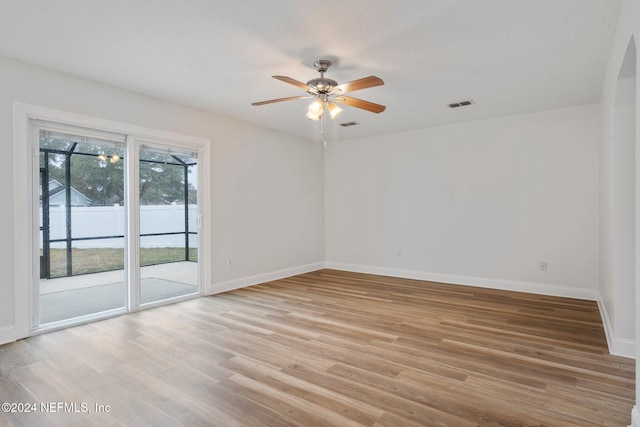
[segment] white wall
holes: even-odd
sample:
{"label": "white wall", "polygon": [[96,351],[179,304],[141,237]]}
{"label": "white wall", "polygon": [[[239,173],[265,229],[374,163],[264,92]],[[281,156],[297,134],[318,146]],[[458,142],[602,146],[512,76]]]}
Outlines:
{"label": "white wall", "polygon": [[[598,273],[597,232],[597,203],[598,105],[578,107],[474,122],[330,144],[326,154],[326,257],[330,267],[442,281],[581,297],[595,299]],[[548,272],[540,271],[540,261],[548,262]]]}
{"label": "white wall", "polygon": [[[638,180],[640,174],[636,173],[635,198],[636,227],[635,238],[636,267],[635,280],[635,296],[616,285],[615,266],[619,263],[615,224],[618,206],[615,199],[616,193],[615,189],[616,165],[615,157],[616,137],[630,127],[620,125],[621,115],[615,112],[625,114],[616,105],[616,97],[620,108],[621,100],[617,87],[626,85],[625,78],[629,77],[625,71],[629,63],[623,67],[625,55],[631,40],[635,40],[636,50],[640,34],[640,2],[633,0],[623,0],[610,57],[606,67],[601,99],[600,184],[600,269],[599,290],[611,322],[616,324],[609,325],[611,340],[614,345],[619,341],[624,350],[635,353],[636,361],[640,360],[640,319],[637,313],[640,303],[640,267],[636,257],[640,252],[640,235],[638,231],[638,218],[640,198]],[[635,107],[635,115],[636,133],[633,137],[635,142],[635,170],[640,171],[637,129],[637,125],[640,121],[638,103],[640,99],[637,83],[635,89]],[[621,322],[628,333],[630,322],[635,322],[635,340],[624,347],[624,336],[618,331]],[[640,411],[637,404],[640,393],[640,381],[636,381],[636,403],[632,415],[632,426],[640,427]],[[636,51],[635,64],[631,64],[636,83],[639,58]],[[640,363],[636,363],[636,378],[640,378]],[[628,303],[635,299],[635,303],[631,308]],[[621,69],[623,79],[619,79]],[[619,302],[626,298],[626,303]]]}
{"label": "white wall", "polygon": [[[286,142],[275,144],[263,139],[266,131],[248,126],[238,130],[234,140],[218,146],[213,160],[214,240],[219,239],[226,244],[213,246],[214,282],[219,283],[220,290],[244,285],[250,283],[236,279],[271,271],[317,263],[316,268],[321,268],[324,260],[324,179],[323,148],[321,143],[302,141],[293,137],[282,137]],[[227,267],[227,259],[232,259],[232,268]],[[238,275],[237,268],[243,273]]]}
{"label": "white wall", "polygon": [[[14,101],[150,128],[206,138],[212,141],[212,179],[211,188],[213,243],[208,261],[211,265],[214,291],[267,278],[315,268],[322,265],[324,254],[324,228],[323,149],[321,144],[286,135],[206,112],[0,57],[0,142],[7,158],[12,158],[12,110]],[[0,266],[4,279],[0,283],[0,342],[10,340],[14,321],[14,302],[13,211],[4,208],[0,213],[0,235],[5,236],[0,243]],[[13,168],[25,168],[24,164],[0,168],[0,178],[10,201],[12,197]],[[233,267],[226,267],[226,257],[233,257]]]}

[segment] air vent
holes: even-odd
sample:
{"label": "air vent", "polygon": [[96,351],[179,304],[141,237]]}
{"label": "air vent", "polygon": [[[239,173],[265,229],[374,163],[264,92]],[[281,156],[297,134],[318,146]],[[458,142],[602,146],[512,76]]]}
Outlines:
{"label": "air vent", "polygon": [[457,108],[466,106],[471,105],[475,103],[473,100],[467,100],[465,101],[458,102],[456,103],[452,103],[448,105],[451,108]]}
{"label": "air vent", "polygon": [[347,122],[345,123],[340,123],[340,126],[345,127],[354,126],[360,124],[356,122]]}

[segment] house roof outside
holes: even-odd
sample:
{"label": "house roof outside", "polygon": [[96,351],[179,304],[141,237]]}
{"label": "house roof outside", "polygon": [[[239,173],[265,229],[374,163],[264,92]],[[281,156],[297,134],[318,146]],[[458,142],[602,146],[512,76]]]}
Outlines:
{"label": "house roof outside", "polygon": [[[53,206],[66,206],[66,201],[65,186],[56,179],[51,179],[49,182],[49,203]],[[89,206],[92,204],[92,200],[73,187],[72,185],[70,189],[71,193],[71,206],[77,207],[78,206]],[[42,205],[42,188],[40,188],[40,205]]]}

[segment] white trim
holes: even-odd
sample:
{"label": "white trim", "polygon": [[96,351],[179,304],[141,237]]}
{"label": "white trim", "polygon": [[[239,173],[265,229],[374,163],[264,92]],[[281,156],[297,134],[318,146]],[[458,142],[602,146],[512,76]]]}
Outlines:
{"label": "white trim", "polygon": [[198,208],[197,217],[198,243],[198,281],[200,288],[200,296],[205,295],[210,289],[212,272],[211,267],[213,250],[212,245],[213,236],[211,223],[213,218],[211,185],[212,179],[211,173],[212,169],[212,158],[211,143],[208,143],[201,147],[198,153],[199,165],[203,160],[206,167],[198,167]]}
{"label": "white trim", "polygon": [[230,291],[241,288],[281,279],[323,269],[325,265],[324,261],[285,269],[259,274],[212,284],[210,290],[206,295],[211,295]]}
{"label": "white trim", "polygon": [[[82,127],[66,124],[60,126],[60,123],[41,120],[39,119],[32,119],[31,123],[42,130],[64,134],[68,136],[72,135],[76,137],[81,137],[101,140],[99,145],[103,145],[111,143],[115,146],[120,146],[125,142],[126,134],[100,131],[90,128]],[[83,140],[82,143],[92,143],[89,141]]]}
{"label": "white trim", "polygon": [[569,287],[556,285],[495,279],[427,272],[425,271],[409,270],[381,267],[332,262],[326,262],[326,268],[347,271],[386,276],[412,279],[452,284],[522,292],[544,295],[590,300],[597,300],[597,292],[593,290],[577,289]]}
{"label": "white trim", "polygon": [[169,304],[173,304],[189,300],[198,298],[204,295],[199,292],[168,298],[160,300],[155,300],[147,303],[143,303],[134,308],[131,312],[140,311],[163,306]]}
{"label": "white trim", "polygon": [[[34,224],[40,223],[39,212],[39,208],[40,200],[34,195],[39,194],[40,177],[39,164],[40,158],[39,147],[36,149],[36,143],[39,139],[39,128],[29,123],[29,139],[27,142],[27,151],[31,157],[29,163],[25,167],[30,173],[31,182],[30,191],[28,194],[31,201],[29,220],[31,224],[29,231],[28,239],[31,243],[31,248],[39,248],[40,242],[39,233],[34,231]],[[31,260],[32,272],[29,283],[29,293],[30,311],[29,324],[32,330],[34,325],[40,325],[40,298],[35,296],[40,294],[40,269],[41,267],[34,249],[32,249],[29,255]]]}
{"label": "white trim", "polygon": [[112,317],[118,316],[127,313],[125,307],[118,308],[109,310],[80,316],[75,318],[66,319],[49,323],[43,326],[39,326],[31,329],[30,336],[37,335],[43,333],[50,332],[74,326],[77,326],[99,320],[103,320]]}
{"label": "white trim", "polygon": [[607,342],[610,353],[613,354],[612,349],[613,346],[612,341],[614,335],[611,321],[607,310],[606,305],[603,300],[600,293],[598,293],[597,300],[598,305],[602,320]]}
{"label": "white trim", "polygon": [[31,246],[32,228],[29,214],[31,201],[28,197],[31,193],[30,185],[31,181],[31,164],[32,146],[29,142],[30,128],[28,109],[24,104],[14,102],[13,109],[13,178],[14,182],[13,187],[14,251],[14,275],[13,280],[14,304],[13,308],[14,314],[13,336],[12,341],[28,336],[31,322],[30,285],[31,281],[30,272],[39,269],[33,264]]}
{"label": "white trim", "polygon": [[636,404],[632,410],[632,415],[631,413],[632,421],[629,427],[640,427],[640,409]]}
{"label": "white trim", "polygon": [[131,283],[140,283],[139,237],[139,197],[131,197],[131,193],[134,195],[139,194],[139,183],[138,150],[133,137],[127,135],[125,147],[125,171],[130,172],[125,174],[125,198],[129,202],[125,204],[126,213],[125,254],[126,259],[125,270],[127,287],[126,310],[131,311],[138,307],[140,299],[140,286],[130,286]]}
{"label": "white trim", "polygon": [[632,340],[616,337],[613,330],[611,320],[608,312],[599,292],[597,296],[597,301],[600,312],[610,354],[617,356],[625,357],[635,359],[635,342]]}
{"label": "white trim", "polygon": [[619,338],[614,336],[611,341],[609,348],[610,354],[617,356],[626,357],[626,358],[635,359],[635,341],[629,339]]}
{"label": "white trim", "polygon": [[[143,127],[19,102],[13,102],[13,203],[14,225],[13,245],[14,251],[14,308],[13,325],[0,330],[0,340],[9,342],[29,336],[31,332],[31,319],[30,286],[36,279],[30,277],[38,271],[31,248],[32,221],[29,215],[32,190],[30,186],[33,180],[31,176],[31,157],[33,150],[29,135],[30,121],[35,119],[126,135],[135,138],[160,144],[168,144],[177,148],[197,149],[199,153],[199,162],[203,162],[205,167],[200,168],[198,172],[199,183],[198,188],[199,194],[210,195],[210,149],[211,143],[209,139]],[[199,206],[199,215],[202,219],[202,226],[199,231],[199,259],[205,260],[210,256],[211,242],[210,222],[211,208],[210,197],[202,197]],[[210,283],[210,272],[206,262],[198,262],[202,265],[200,277],[201,289]]]}
{"label": "white trim", "polygon": [[146,140],[159,141],[163,141],[172,145],[178,144],[179,147],[181,141],[187,144],[209,145],[211,140],[204,138],[156,129],[84,115],[15,101],[14,104],[14,110],[27,115],[29,119],[36,119],[59,123],[113,133],[120,134],[124,134]]}

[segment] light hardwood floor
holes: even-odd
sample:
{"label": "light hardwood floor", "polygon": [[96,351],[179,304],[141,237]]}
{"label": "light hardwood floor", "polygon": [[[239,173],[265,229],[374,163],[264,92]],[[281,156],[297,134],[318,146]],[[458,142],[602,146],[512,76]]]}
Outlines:
{"label": "light hardwood floor", "polygon": [[180,425],[267,426],[627,426],[634,401],[634,360],[609,356],[596,302],[457,286],[327,270],[323,270],[231,292],[154,309],[34,337],[0,347],[0,402],[48,404],[64,412],[0,413],[0,425],[121,426],[176,426]]}

